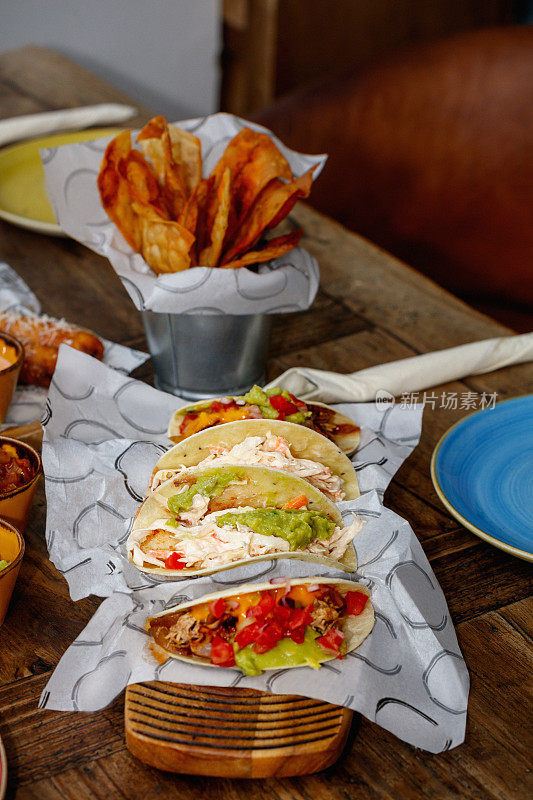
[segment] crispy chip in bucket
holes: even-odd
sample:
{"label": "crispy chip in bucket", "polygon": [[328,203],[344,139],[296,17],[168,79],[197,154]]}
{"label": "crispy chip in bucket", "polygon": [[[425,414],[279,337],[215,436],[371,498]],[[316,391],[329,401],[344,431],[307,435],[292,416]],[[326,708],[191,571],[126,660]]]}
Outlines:
{"label": "crispy chip in bucket", "polygon": [[311,188],[313,167],[300,177],[287,184],[277,178],[269,182],[258,195],[250,211],[240,227],[234,242],[225,251],[221,260],[223,265],[235,260],[237,256],[247,251],[257,243],[264,231],[272,227],[280,221],[282,209],[287,215],[298,199],[308,197]]}
{"label": "crispy chip in bucket", "polygon": [[158,274],[180,271],[189,267],[190,261],[189,251],[194,241],[194,236],[176,221],[167,220],[159,216],[153,208],[143,207],[134,202],[133,207],[138,214],[142,240],[141,247],[141,252],[145,261],[152,270]]}
{"label": "crispy chip in bucket", "polygon": [[231,197],[230,190],[230,182],[231,174],[228,166],[222,175],[215,192],[211,195],[210,202],[207,209],[207,227],[210,232],[210,242],[198,255],[198,262],[199,266],[215,267],[219,261],[227,228]]}
{"label": "crispy chip in bucket", "polygon": [[249,128],[244,128],[231,140],[213,172],[217,181],[228,166],[231,170],[232,180],[232,198],[227,237],[227,242],[231,239],[248,212],[260,191],[274,178],[281,178],[290,182],[293,178],[289,164],[269,136],[255,131]]}
{"label": "crispy chip in bucket", "polygon": [[119,162],[131,152],[131,139],[129,131],[123,131],[108,144],[102,162],[97,182],[103,207],[110,218],[119,229],[128,243],[135,251],[139,252],[142,238],[137,216],[131,205],[131,194],[126,180],[119,173]]}
{"label": "crispy chip in bucket", "polygon": [[238,268],[258,263],[263,263],[285,254],[296,247],[303,233],[301,228],[290,233],[270,240],[259,250],[248,252],[239,258],[226,264],[221,265],[221,268]]}
{"label": "crispy chip in bucket", "polygon": [[165,118],[160,116],[150,121],[137,136],[137,141],[141,143],[144,155],[150,159],[157,173],[161,185],[165,187],[168,204],[173,218],[177,219],[186,207],[188,192],[182,165],[174,159],[171,143],[170,134]]}
{"label": "crispy chip in bucket", "polygon": [[299,178],[294,177],[288,162],[269,135],[244,127],[233,137],[210,175],[202,179],[201,141],[191,133],[168,123],[163,116],[156,116],[146,124],[137,137],[143,152],[132,148],[130,131],[122,132],[110,142],[105,153],[98,178],[98,185],[103,207],[133,250],[142,255],[150,268],[156,273],[180,271],[195,266],[237,268],[264,262],[284,254],[297,245],[301,232],[295,232],[258,244],[266,231],[274,227],[290,212],[298,198],[308,196],[311,187],[313,168]]}
{"label": "crispy chip in bucket", "polygon": [[126,180],[132,199],[142,204],[154,207],[162,217],[169,220],[170,216],[165,198],[155,174],[149,165],[138,151],[131,150],[128,155],[120,160],[118,167],[120,175]]}

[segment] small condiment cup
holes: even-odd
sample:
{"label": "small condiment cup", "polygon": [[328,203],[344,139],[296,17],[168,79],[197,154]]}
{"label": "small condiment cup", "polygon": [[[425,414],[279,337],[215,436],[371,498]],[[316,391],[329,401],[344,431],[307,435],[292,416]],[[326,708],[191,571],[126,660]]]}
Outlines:
{"label": "small condiment cup", "polygon": [[39,453],[32,447],[26,443],[9,437],[0,436],[0,445],[9,444],[15,447],[19,455],[29,459],[33,469],[33,476],[28,482],[8,492],[0,492],[0,516],[15,526],[20,531],[24,531],[41,472],[41,459]]}
{"label": "small condiment cup", "polygon": [[14,337],[6,333],[0,332],[0,358],[6,359],[10,362],[9,366],[0,367],[0,424],[4,421],[17,383],[24,356],[24,348],[20,341]]}
{"label": "small condiment cup", "polygon": [[10,562],[7,567],[0,571],[0,625],[2,625],[7,612],[11,597],[19,571],[25,548],[23,537],[18,530],[4,519],[0,518],[0,560],[4,560]]}

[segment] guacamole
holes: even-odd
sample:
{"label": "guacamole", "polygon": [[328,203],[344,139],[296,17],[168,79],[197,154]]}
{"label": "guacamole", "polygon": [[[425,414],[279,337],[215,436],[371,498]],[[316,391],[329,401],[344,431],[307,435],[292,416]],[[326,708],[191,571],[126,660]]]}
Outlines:
{"label": "guacamole", "polygon": [[194,496],[197,494],[210,498],[219,496],[230,484],[242,481],[244,477],[242,471],[228,467],[222,469],[214,469],[206,471],[199,475],[195,483],[168,499],[168,507],[172,514],[178,515],[182,511],[190,510]]}
{"label": "guacamole", "polygon": [[248,645],[242,649],[235,651],[235,663],[245,674],[251,676],[260,674],[265,669],[276,669],[293,665],[308,666],[318,670],[321,661],[326,660],[329,656],[314,640],[320,635],[308,627],[305,633],[304,643],[296,644],[292,639],[285,638],[278,642],[273,648],[262,654],[256,654],[253,649],[253,645]]}
{"label": "guacamole", "polygon": [[229,525],[236,528],[238,523],[245,525],[259,534],[277,536],[289,542],[291,550],[304,550],[314,538],[329,539],[335,527],[334,522],[318,512],[307,510],[281,510],[266,508],[237,513],[231,512],[220,515],[217,520],[221,525]]}
{"label": "guacamole", "polygon": [[[275,387],[265,390],[255,384],[247,393],[240,398],[249,404],[257,405],[264,419],[278,419],[280,415],[278,411],[270,404],[269,398],[276,395],[280,395],[290,402],[292,402],[291,396],[289,392],[285,390],[282,391],[279,387]],[[304,425],[312,413],[308,411],[298,411],[284,417],[285,421],[291,422]]]}

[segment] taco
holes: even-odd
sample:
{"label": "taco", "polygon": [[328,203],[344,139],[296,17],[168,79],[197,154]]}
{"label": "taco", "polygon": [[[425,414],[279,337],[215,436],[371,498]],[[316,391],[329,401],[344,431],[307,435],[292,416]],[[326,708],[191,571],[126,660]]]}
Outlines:
{"label": "taco", "polygon": [[351,541],[364,524],[355,514],[350,525],[345,526],[338,508],[317,489],[301,479],[267,467],[251,466],[224,466],[204,469],[197,467],[189,468],[157,488],[141,505],[127,541],[128,559],[142,571],[169,576],[206,574],[245,563],[283,557],[322,562],[351,571],[356,569],[355,553]]}
{"label": "taco", "polygon": [[173,414],[169,424],[168,435],[171,440],[177,443],[201,430],[217,425],[244,419],[269,419],[285,421],[311,428],[331,440],[346,454],[350,455],[357,449],[360,438],[360,429],[351,419],[325,404],[314,402],[307,403],[297,398],[289,392],[277,387],[265,390],[258,386],[254,386],[245,395],[206,400],[181,408]]}
{"label": "taco", "polygon": [[350,460],[335,444],[311,429],[279,420],[248,419],[229,423],[200,431],[177,444],[162,456],[156,466],[152,477],[151,491],[188,467],[194,466],[207,467],[227,464],[267,466],[302,478],[320,490],[333,502],[356,499],[360,494],[355,470]]}
{"label": "taco", "polygon": [[357,648],[371,632],[374,624],[374,611],[367,587],[341,579],[313,577],[289,579],[283,582],[252,584],[211,594],[164,611],[148,619],[145,626],[155,642],[154,654],[205,666],[238,667],[245,675],[258,675],[264,670],[292,668],[306,666],[318,669],[322,663],[335,658],[342,658]]}

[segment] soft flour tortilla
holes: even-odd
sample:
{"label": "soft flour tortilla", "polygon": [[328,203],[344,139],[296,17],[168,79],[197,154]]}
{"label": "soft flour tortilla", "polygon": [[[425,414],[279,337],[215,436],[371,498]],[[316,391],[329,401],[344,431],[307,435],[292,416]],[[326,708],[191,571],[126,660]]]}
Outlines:
{"label": "soft flour tortilla", "polygon": [[[339,432],[331,436],[334,442],[340,449],[344,453],[348,456],[353,455],[359,446],[360,440],[360,428],[356,426],[356,430],[345,433]],[[330,406],[326,404],[314,401],[310,402],[305,401],[308,409],[313,409],[313,407],[321,407],[329,409],[333,411],[332,421],[334,425],[340,426],[345,425],[353,426],[357,424],[349,417],[337,411]]]}
{"label": "soft flour tortilla", "polygon": [[[188,405],[174,412],[169,422],[167,434],[168,438],[176,444],[188,438],[180,433],[180,427],[183,420],[187,414],[193,411],[199,411],[209,407],[216,398],[211,399]],[[347,455],[353,454],[356,450],[360,441],[360,429],[357,427],[355,431],[344,433],[340,432],[332,436],[334,443]],[[355,424],[352,419],[323,403],[311,402],[306,404],[311,411],[313,407],[320,407],[329,409],[333,412],[331,420],[334,425],[339,426],[345,425],[354,426]],[[300,425],[296,423],[286,423],[297,427],[311,430],[304,425]],[[212,427],[220,427],[220,425],[209,426]],[[221,423],[225,425],[233,423]]]}
{"label": "soft flour tortilla", "polygon": [[211,454],[209,447],[215,445],[229,449],[252,436],[264,436],[268,433],[285,438],[289,442],[291,454],[296,458],[309,459],[320,463],[330,468],[332,473],[341,477],[346,500],[353,500],[360,496],[356,473],[351,461],[334,443],[315,431],[304,426],[280,420],[250,419],[231,422],[205,429],[182,440],[163,455],[157,463],[153,474],[160,470],[195,466]]}
{"label": "soft flour tortilla", "polygon": [[[361,614],[357,616],[349,615],[342,622],[342,629],[347,647],[347,653],[354,651],[367,637],[373,629],[375,618],[374,607],[368,600]],[[236,595],[240,596],[250,592],[263,591],[275,588],[280,584],[262,583],[260,584],[247,584],[235,589],[234,588],[206,595],[191,602],[183,603],[165,610],[147,619],[145,628],[149,631],[151,619],[155,619],[220,598],[230,598]],[[334,585],[339,592],[344,595],[347,591],[359,591],[370,597],[369,589],[361,584],[341,579],[331,578],[310,577],[289,579],[285,585],[296,586],[317,584],[322,585],[326,584]],[[157,644],[158,648],[164,652],[167,657],[190,663],[220,668],[205,658],[198,656],[182,656],[169,651]],[[321,663],[337,658],[337,655],[324,653]],[[283,667],[288,669],[303,666],[300,664]],[[279,666],[265,669],[281,669]]]}
{"label": "soft flour tortilla", "polygon": [[[267,467],[238,465],[233,467],[245,476],[246,483],[229,485],[217,498],[217,503],[225,503],[227,508],[242,506],[250,506],[254,508],[274,508],[281,509],[291,500],[304,493],[308,499],[307,508],[325,515],[339,526],[343,526],[342,517],[336,505],[318,490],[303,479]],[[299,550],[257,556],[200,570],[188,569],[174,570],[153,566],[136,566],[141,572],[172,577],[184,577],[210,574],[257,561],[266,561],[279,558],[294,558],[324,564],[352,572],[356,571],[357,563],[353,546],[349,545],[340,561]],[[142,541],[138,532],[148,529],[151,524],[164,515],[161,505],[153,494],[148,496],[139,509],[126,544],[129,562],[134,563],[132,556],[132,545]],[[174,484],[173,478],[158,487],[157,492],[167,498],[177,494],[178,490]],[[192,467],[187,471],[199,475],[217,467],[202,469]],[[188,473],[180,473],[180,477]]]}

